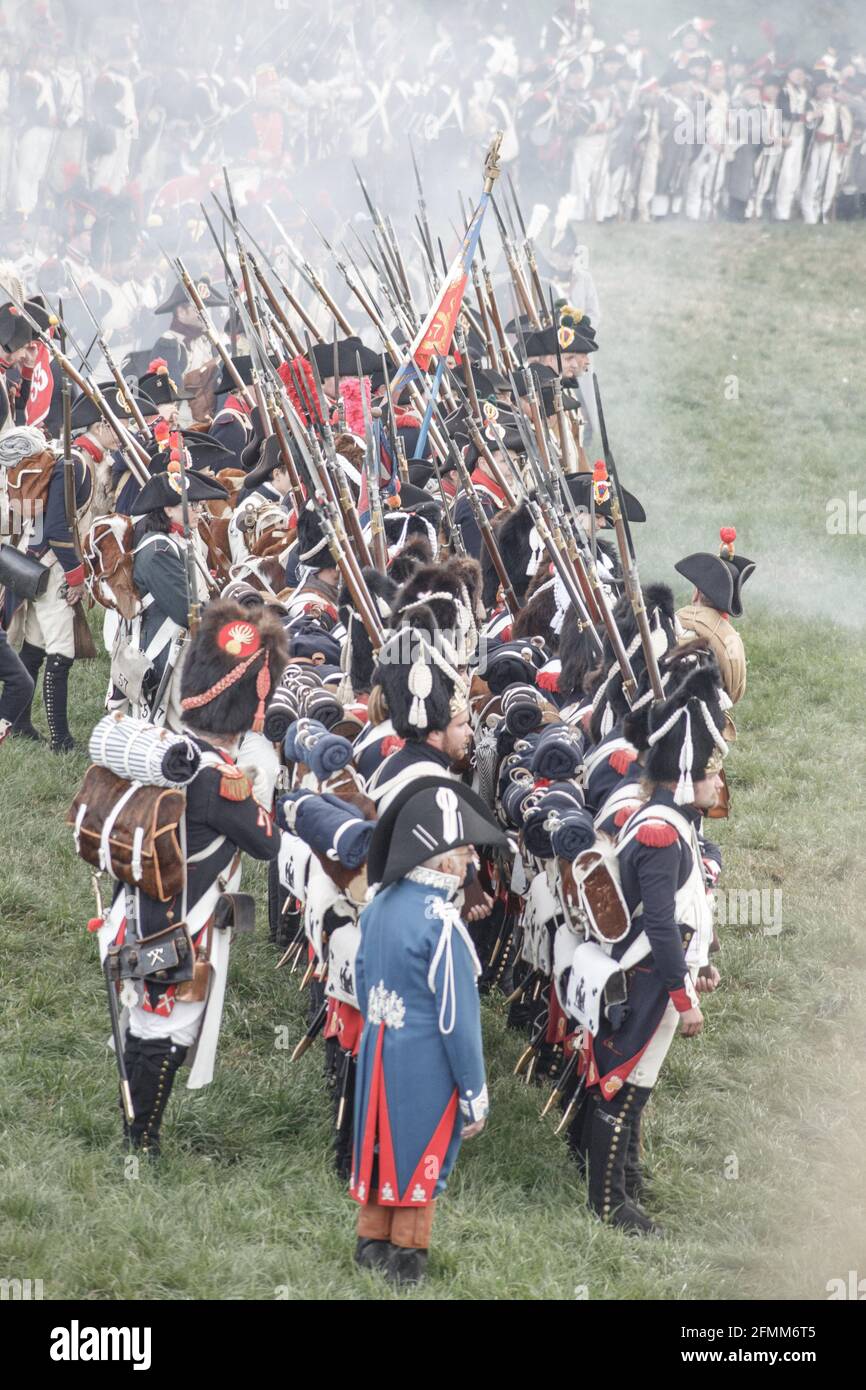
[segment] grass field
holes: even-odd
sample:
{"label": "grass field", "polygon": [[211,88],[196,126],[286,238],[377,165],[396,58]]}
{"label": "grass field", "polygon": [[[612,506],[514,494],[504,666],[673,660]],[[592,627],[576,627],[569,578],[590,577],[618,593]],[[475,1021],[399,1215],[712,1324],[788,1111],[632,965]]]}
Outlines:
{"label": "grass field", "polygon": [[[645,1125],[663,1241],[642,1243],[599,1225],[584,1209],[584,1192],[551,1121],[539,1121],[542,1095],[511,1077],[521,1040],[504,1029],[501,1004],[484,1005],[493,1112],[484,1136],[466,1147],[438,1216],[429,1282],[414,1298],[443,1299],[826,1297],[827,1280],[866,1270],[866,1221],[861,1136],[866,1130],[862,821],[862,700],[866,670],[862,595],[864,538],[826,533],[826,503],[861,486],[863,429],[862,350],[866,242],[859,228],[658,227],[589,229],[603,312],[597,361],[611,437],[623,479],[644,501],[651,520],[638,539],[642,578],[674,581],[673,561],[690,550],[714,547],[720,523],[737,525],[741,550],[758,561],[741,626],[749,656],[749,689],[737,712],[739,740],[730,760],[734,815],[718,832],[726,855],[722,889],[781,891],[782,929],[776,935],[757,922],[722,928],[724,988],[709,1001],[703,1037],[676,1042]],[[46,1298],[394,1298],[375,1275],[353,1272],[353,1207],[331,1172],[328,1106],[318,1050],[293,1066],[275,1044],[276,1028],[301,1037],[304,1005],[297,978],[278,973],[263,931],[235,948],[217,1079],[204,1093],[177,1088],[165,1123],[166,1156],[158,1170],[125,1176],[102,984],[86,922],[93,912],[87,871],[75,858],[62,817],[86,761],[82,754],[61,759],[8,742],[0,749],[0,900],[3,1007],[0,1016],[0,1275],[43,1280]],[[93,665],[73,672],[73,726],[82,746],[99,711],[106,671]]]}

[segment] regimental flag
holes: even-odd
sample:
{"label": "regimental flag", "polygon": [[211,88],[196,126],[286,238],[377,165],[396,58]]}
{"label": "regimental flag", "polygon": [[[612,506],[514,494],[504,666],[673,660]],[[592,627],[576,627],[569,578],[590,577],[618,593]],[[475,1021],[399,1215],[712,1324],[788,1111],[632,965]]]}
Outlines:
{"label": "regimental flag", "polygon": [[407,355],[391,382],[392,399],[396,400],[401,389],[421,372],[426,371],[433,357],[445,358],[449,352],[476,248],[484,215],[489,199],[489,192],[483,192],[466,232],[462,244],[434,303],[411,345]]}

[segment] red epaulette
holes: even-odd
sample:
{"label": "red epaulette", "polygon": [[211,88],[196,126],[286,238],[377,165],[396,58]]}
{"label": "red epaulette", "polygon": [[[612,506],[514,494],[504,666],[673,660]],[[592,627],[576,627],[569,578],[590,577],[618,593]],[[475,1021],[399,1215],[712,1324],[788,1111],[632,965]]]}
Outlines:
{"label": "red epaulette", "polygon": [[615,771],[621,775],[625,775],[631,765],[637,759],[637,753],[634,749],[626,748],[621,748],[612,753],[608,759],[610,767]]}
{"label": "red epaulette", "polygon": [[540,671],[537,677],[537,686],[542,689],[554,692],[558,692],[559,688],[558,682],[559,678],[559,672],[553,671]]}
{"label": "red epaulette", "polygon": [[233,764],[228,764],[223,768],[218,769],[220,776],[219,793],[221,797],[238,802],[247,799],[251,794],[252,790],[249,778],[242,769]]}
{"label": "red epaulette", "polygon": [[380,752],[383,758],[388,756],[392,753],[401,750],[405,745],[405,740],[397,735],[388,735],[383,739]]}
{"label": "red epaulette", "polygon": [[614,822],[617,827],[621,827],[637,810],[639,810],[643,803],[639,801],[625,803],[615,814],[614,817]]}
{"label": "red epaulette", "polygon": [[679,838],[675,827],[664,821],[649,819],[641,823],[636,832],[636,839],[642,844],[652,847],[667,847],[673,844]]}

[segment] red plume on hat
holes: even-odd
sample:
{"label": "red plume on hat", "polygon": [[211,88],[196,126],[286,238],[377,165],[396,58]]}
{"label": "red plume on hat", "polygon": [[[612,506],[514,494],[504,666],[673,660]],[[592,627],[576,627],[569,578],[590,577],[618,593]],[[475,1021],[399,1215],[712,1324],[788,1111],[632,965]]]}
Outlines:
{"label": "red plume on hat", "polygon": [[168,364],[166,359],[162,358],[155,358],[149,364],[147,370],[147,374],[168,375]]}
{"label": "red plume on hat", "polygon": [[600,459],[595,461],[593,472],[593,492],[596,505],[602,505],[609,499],[610,493],[609,479],[605,461]]}
{"label": "red plume on hat", "polygon": [[[281,363],[278,368],[278,374],[283,382],[290,400],[303,421],[310,422],[314,418],[321,423],[321,418],[312,366],[304,356],[296,356],[288,362]],[[299,397],[296,383],[297,379],[300,383],[303,399]]]}
{"label": "red plume on hat", "polygon": [[723,527],[720,528],[720,537],[722,544],[719,551],[721,559],[731,559],[734,554],[734,544],[737,533],[735,527]]}

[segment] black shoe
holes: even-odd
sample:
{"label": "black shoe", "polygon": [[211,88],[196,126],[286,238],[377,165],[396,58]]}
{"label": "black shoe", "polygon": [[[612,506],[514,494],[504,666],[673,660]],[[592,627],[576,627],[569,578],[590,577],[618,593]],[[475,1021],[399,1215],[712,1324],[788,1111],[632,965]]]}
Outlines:
{"label": "black shoe", "polygon": [[[33,727],[32,718],[33,694],[24,708],[19,711],[9,732],[9,737],[19,737],[37,743],[44,743],[46,739]],[[45,655],[45,650],[25,641],[19,651],[19,657],[35,688]],[[4,695],[4,714],[10,713],[6,707],[6,696]]]}
{"label": "black shoe", "polygon": [[358,1238],[354,1258],[355,1262],[361,1269],[387,1270],[395,1247],[386,1241],[364,1238]]}
{"label": "black shoe", "polygon": [[391,1246],[392,1252],[385,1273],[389,1281],[397,1285],[416,1285],[423,1281],[426,1274],[428,1255],[428,1250]]}
{"label": "black shoe", "polygon": [[47,741],[32,724],[30,717],[32,710],[29,706],[22,719],[26,719],[24,723],[14,725],[9,731],[9,738],[21,738],[39,744],[45,744]]}
{"label": "black shoe", "polygon": [[43,683],[43,696],[50,736],[50,747],[52,752],[68,752],[74,750],[75,746],[67,721],[68,685],[69,673],[73,664],[72,658],[54,654],[47,658]]}
{"label": "black shoe", "polygon": [[609,1224],[626,1231],[627,1233],[661,1238],[664,1234],[663,1229],[648,1216],[646,1212],[631,1201],[627,1199],[619,1208],[613,1211],[609,1219]]}

